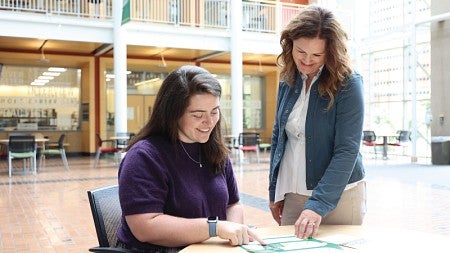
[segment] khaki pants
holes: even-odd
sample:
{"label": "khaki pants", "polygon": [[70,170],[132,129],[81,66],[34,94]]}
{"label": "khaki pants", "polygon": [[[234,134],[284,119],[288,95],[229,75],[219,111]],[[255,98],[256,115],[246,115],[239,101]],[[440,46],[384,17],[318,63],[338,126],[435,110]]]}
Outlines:
{"label": "khaki pants", "polygon": [[[357,185],[343,192],[342,196],[338,203],[337,207],[326,216],[322,218],[321,224],[340,225],[361,225],[366,212],[366,181],[359,181]],[[289,193],[285,195],[283,212],[282,214],[281,225],[293,225],[297,220],[304,209],[304,205],[309,198],[309,196],[301,195],[293,193]]]}

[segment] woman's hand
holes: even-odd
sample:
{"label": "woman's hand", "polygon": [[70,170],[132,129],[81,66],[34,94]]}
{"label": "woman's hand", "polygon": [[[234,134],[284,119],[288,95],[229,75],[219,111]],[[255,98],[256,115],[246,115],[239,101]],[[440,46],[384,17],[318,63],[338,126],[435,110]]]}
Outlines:
{"label": "woman's hand", "polygon": [[300,215],[300,216],[295,223],[295,234],[298,238],[305,239],[316,235],[318,231],[321,221],[322,217],[318,214],[315,212],[311,210],[305,209]]}
{"label": "woman's hand", "polygon": [[269,204],[269,207],[271,211],[273,217],[278,224],[281,225],[281,219],[284,206],[284,201],[275,202],[271,201]]}
{"label": "woman's hand", "polygon": [[255,240],[259,242],[260,244],[265,245],[265,242],[252,230],[247,226],[239,223],[224,221],[218,221],[217,226],[217,235],[221,238],[229,241],[231,246],[243,245]]}

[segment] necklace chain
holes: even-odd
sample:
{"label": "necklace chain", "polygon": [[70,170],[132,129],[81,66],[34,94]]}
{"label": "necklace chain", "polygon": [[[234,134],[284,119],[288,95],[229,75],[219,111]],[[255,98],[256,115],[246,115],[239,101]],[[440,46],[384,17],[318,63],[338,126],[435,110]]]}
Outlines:
{"label": "necklace chain", "polygon": [[199,164],[199,167],[202,168],[201,157],[201,151],[199,154],[199,161],[197,161],[191,157],[187,151],[186,150],[182,142],[180,140],[180,144],[182,148],[186,154],[189,158],[189,159],[198,164]]}

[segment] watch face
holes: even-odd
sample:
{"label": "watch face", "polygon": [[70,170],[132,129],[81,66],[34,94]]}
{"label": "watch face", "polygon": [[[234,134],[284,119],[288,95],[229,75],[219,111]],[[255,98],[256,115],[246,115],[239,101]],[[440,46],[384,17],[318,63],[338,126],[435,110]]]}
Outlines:
{"label": "watch face", "polygon": [[217,216],[212,216],[208,217],[208,222],[217,222],[218,218]]}

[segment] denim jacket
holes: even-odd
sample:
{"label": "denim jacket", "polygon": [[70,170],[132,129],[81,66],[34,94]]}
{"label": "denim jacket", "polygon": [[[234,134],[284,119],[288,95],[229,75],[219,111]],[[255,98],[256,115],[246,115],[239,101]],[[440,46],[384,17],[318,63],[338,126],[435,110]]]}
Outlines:
{"label": "denim jacket", "polygon": [[[335,208],[346,185],[363,179],[365,174],[359,149],[361,141],[364,115],[363,86],[362,78],[358,73],[354,73],[345,80],[345,86],[341,87],[335,97],[334,105],[326,111],[330,99],[319,96],[317,80],[311,87],[305,126],[306,150],[306,185],[308,190],[313,190],[312,195],[306,203],[304,208],[314,211],[324,217]],[[281,162],[285,149],[287,138],[285,129],[288,118],[300,94],[303,84],[301,77],[297,74],[295,86],[291,87],[282,81],[279,85],[276,116],[272,136],[269,183],[269,201],[274,201],[276,185]]]}

